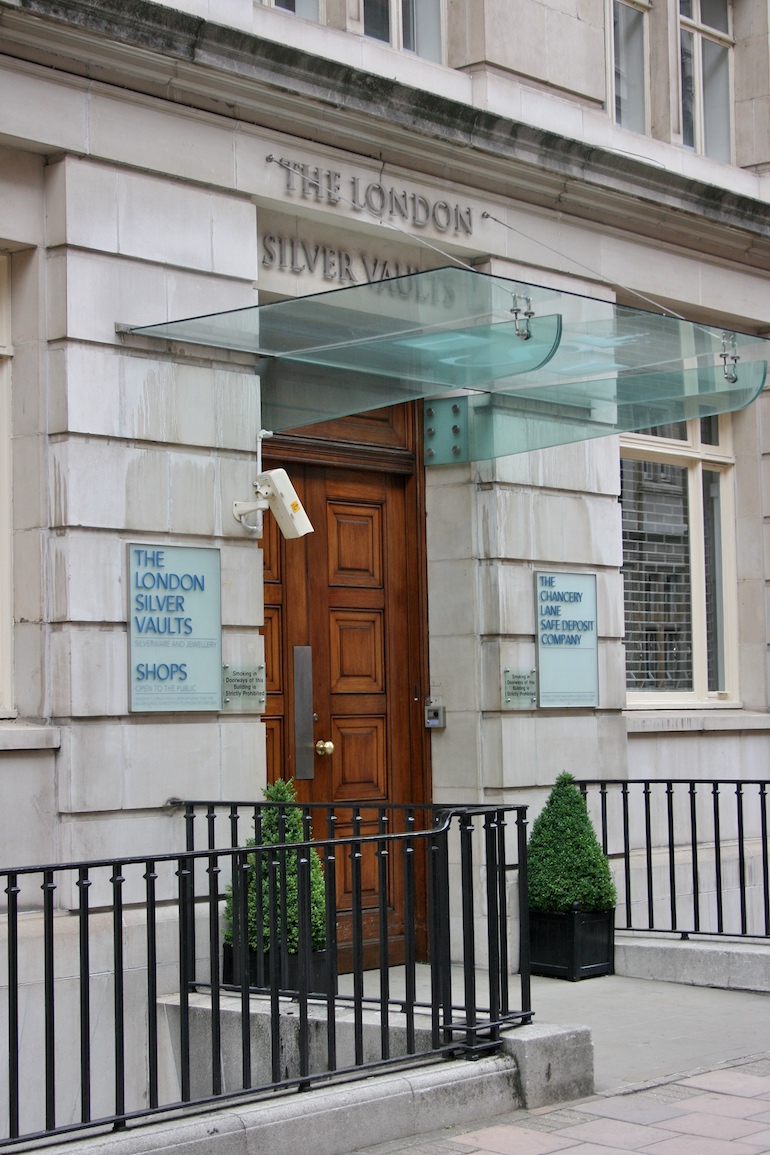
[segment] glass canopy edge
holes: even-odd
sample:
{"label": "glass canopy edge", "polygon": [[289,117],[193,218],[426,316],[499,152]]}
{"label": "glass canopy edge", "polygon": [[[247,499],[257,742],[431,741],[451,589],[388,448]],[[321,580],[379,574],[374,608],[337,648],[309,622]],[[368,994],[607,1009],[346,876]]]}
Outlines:
{"label": "glass canopy edge", "polygon": [[459,453],[450,447],[451,460],[480,459],[661,424],[689,415],[733,411],[750,403],[763,386],[770,349],[768,340],[584,296],[513,281],[463,268],[449,267],[216,314],[130,329],[132,333],[252,353],[259,357],[264,426],[283,431],[407,401],[460,393],[467,400],[449,400],[467,414],[467,444]]}

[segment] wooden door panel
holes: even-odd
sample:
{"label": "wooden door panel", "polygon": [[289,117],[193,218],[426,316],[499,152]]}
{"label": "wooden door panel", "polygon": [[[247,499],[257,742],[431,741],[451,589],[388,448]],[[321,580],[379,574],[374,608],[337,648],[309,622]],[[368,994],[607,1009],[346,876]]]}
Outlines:
{"label": "wooden door panel", "polygon": [[360,505],[330,501],[327,505],[327,516],[329,580],[329,585],[353,585],[381,588],[383,581],[382,511],[379,505]]}
{"label": "wooden door panel", "polygon": [[283,719],[279,717],[266,717],[264,721],[266,734],[266,760],[269,776],[273,780],[281,775],[285,757],[283,728]]}
{"label": "wooden door panel", "polygon": [[268,694],[282,694],[284,687],[283,651],[282,642],[282,628],[283,620],[282,607],[278,605],[264,605],[264,624],[261,630],[264,640],[266,689]]}
{"label": "wooden door panel", "polygon": [[383,615],[379,610],[341,610],[331,609],[330,614],[330,658],[331,666],[330,689],[333,694],[383,693],[385,688],[385,670]]}
{"label": "wooden door panel", "polygon": [[[375,843],[361,843],[358,860],[361,872],[361,889],[363,905],[370,907],[376,905],[379,891],[378,876],[378,862]],[[352,904],[352,878],[353,864],[351,854],[345,853],[342,860],[342,883],[339,906],[343,910],[349,910]]]}
{"label": "wooden door panel", "polygon": [[335,717],[332,721],[334,752],[332,759],[333,783],[333,801],[339,803],[362,800],[384,802],[388,800],[388,783],[386,749],[386,717]]}
{"label": "wooden door panel", "polygon": [[263,532],[260,544],[263,551],[263,567],[265,584],[279,583],[282,579],[282,548],[281,535],[274,517],[265,514],[263,521]]}

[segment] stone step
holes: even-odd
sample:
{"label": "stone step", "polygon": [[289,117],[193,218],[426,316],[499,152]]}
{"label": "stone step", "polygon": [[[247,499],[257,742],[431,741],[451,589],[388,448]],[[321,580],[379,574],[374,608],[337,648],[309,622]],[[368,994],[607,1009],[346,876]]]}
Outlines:
{"label": "stone step", "polygon": [[694,985],[759,992],[770,992],[770,942],[764,943],[693,938],[682,940],[680,936],[664,934],[644,936],[617,931],[615,938],[615,973],[623,976]]}

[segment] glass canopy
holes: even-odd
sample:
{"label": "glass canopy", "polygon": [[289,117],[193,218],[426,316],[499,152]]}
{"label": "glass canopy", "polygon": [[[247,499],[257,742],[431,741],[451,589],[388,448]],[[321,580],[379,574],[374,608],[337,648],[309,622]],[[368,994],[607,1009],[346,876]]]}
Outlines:
{"label": "glass canopy", "polygon": [[755,398],[764,384],[770,342],[755,336],[732,332],[610,302],[450,267],[238,310],[135,328],[130,331],[196,344],[251,352],[259,357],[263,426],[279,432],[408,400],[429,399],[426,438],[428,463],[486,458],[740,409]]}

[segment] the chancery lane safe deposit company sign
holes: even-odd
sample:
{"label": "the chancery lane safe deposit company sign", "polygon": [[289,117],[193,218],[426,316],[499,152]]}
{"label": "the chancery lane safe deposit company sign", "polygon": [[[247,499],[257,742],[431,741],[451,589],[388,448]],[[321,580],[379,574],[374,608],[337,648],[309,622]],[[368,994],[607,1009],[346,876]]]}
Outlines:
{"label": "the chancery lane safe deposit company sign", "polygon": [[131,544],[128,548],[129,599],[129,710],[134,712],[220,711],[222,706],[220,555],[219,549]]}
{"label": "the chancery lane safe deposit company sign", "polygon": [[596,574],[535,572],[538,675],[538,703],[540,707],[585,707],[598,706],[598,651],[596,609]]}

